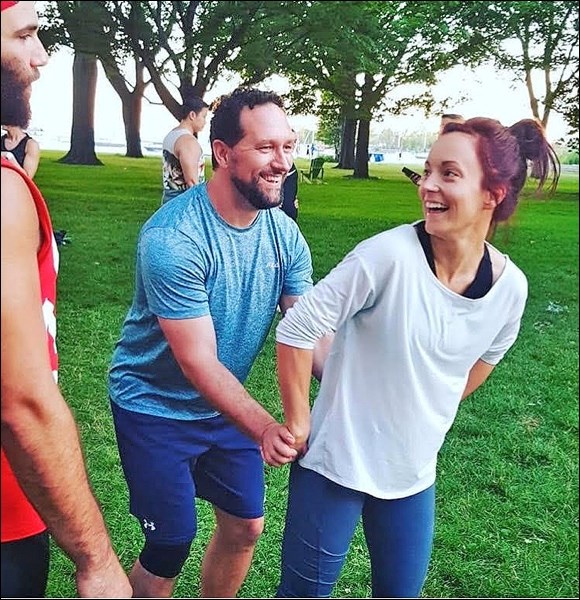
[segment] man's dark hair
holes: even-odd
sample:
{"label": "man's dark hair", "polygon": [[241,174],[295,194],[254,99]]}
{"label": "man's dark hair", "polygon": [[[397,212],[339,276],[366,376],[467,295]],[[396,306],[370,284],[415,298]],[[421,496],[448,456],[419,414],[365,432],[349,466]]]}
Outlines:
{"label": "man's dark hair", "polygon": [[199,113],[203,108],[209,108],[209,105],[200,97],[191,95],[185,97],[181,108],[181,119],[185,119],[189,114],[191,112]]}
{"label": "man's dark hair", "polygon": [[[235,146],[245,135],[240,123],[240,114],[245,107],[252,109],[256,106],[272,103],[284,109],[284,103],[281,97],[275,93],[251,88],[241,87],[226,95],[222,96],[213,103],[211,107],[213,114],[210,127],[210,143],[217,139],[222,141],[230,147]],[[217,164],[212,154],[212,166],[216,168]]]}
{"label": "man's dark hair", "polygon": [[464,117],[460,114],[456,113],[445,113],[441,115],[441,119],[447,119],[457,121],[463,121]]}

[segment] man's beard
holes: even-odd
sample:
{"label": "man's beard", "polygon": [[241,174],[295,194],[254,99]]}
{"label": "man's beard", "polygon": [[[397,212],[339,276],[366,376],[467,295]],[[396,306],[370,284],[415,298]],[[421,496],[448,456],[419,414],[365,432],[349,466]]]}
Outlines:
{"label": "man's beard", "polygon": [[277,196],[273,198],[261,191],[257,183],[258,182],[246,183],[236,177],[232,177],[232,182],[240,194],[245,197],[248,202],[255,208],[259,210],[268,209],[280,206],[282,202],[282,189]]}
{"label": "man's beard", "polygon": [[4,125],[18,126],[22,128],[26,128],[30,122],[31,112],[29,99],[27,96],[28,83],[23,82],[16,72],[7,65],[3,63],[1,66],[1,122]]}

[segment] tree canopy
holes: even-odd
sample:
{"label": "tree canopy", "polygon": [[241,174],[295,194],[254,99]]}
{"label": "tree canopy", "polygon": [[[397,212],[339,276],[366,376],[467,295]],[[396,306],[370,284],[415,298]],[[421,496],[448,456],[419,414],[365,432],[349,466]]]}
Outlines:
{"label": "tree canopy", "polygon": [[[560,111],[572,129],[578,129],[578,81],[578,7],[569,1],[543,2],[385,2],[376,0],[350,1],[195,1],[167,2],[47,2],[46,14],[52,14],[50,31],[43,33],[52,45],[67,45],[88,64],[88,60],[100,60],[108,79],[122,100],[128,155],[140,156],[140,111],[149,83],[168,111],[177,117],[183,94],[192,92],[203,98],[219,80],[236,73],[246,84],[256,85],[272,74],[286,75],[292,86],[288,98],[291,112],[317,114],[341,132],[341,158],[357,177],[368,177],[369,122],[387,111],[394,115],[412,107],[421,107],[427,115],[439,110],[429,90],[447,69],[459,64],[474,66],[488,61],[514,74],[514,81],[526,86],[530,100],[530,114],[546,125],[551,111]],[[71,131],[71,146],[91,144],[91,106],[92,82],[75,69],[83,94],[75,94],[73,112],[80,126]],[[411,83],[420,91],[402,98],[394,93]]]}

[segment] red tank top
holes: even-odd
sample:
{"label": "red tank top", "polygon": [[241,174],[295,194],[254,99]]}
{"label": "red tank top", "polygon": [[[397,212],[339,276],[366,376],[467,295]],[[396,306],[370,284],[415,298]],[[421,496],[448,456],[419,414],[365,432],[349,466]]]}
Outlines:
{"label": "red tank top", "polygon": [[[52,371],[56,381],[58,369],[58,358],[55,340],[56,336],[56,319],[55,314],[56,292],[56,282],[58,267],[58,254],[50,217],[46,204],[38,188],[22,169],[14,163],[2,158],[1,163],[2,168],[11,168],[19,173],[29,188],[37,210],[42,242],[37,254],[37,260],[40,283],[42,308],[46,327],[47,341]],[[22,539],[44,531],[46,526],[28,500],[17,482],[3,450],[1,454],[1,541],[4,542]]]}

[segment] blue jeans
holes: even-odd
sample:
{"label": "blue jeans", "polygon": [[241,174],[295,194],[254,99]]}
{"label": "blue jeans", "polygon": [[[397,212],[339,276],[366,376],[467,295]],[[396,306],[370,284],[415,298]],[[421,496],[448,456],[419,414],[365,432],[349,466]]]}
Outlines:
{"label": "blue jeans", "polygon": [[379,499],[339,485],[311,470],[294,463],[291,467],[288,506],[282,551],[282,572],[277,597],[330,597],[343,565],[357,524],[361,516],[371,563],[372,597],[418,597],[426,577],[431,554],[434,526],[435,486],[409,497],[392,500]]}

